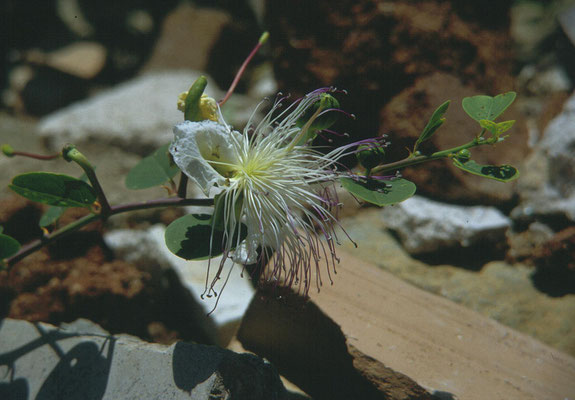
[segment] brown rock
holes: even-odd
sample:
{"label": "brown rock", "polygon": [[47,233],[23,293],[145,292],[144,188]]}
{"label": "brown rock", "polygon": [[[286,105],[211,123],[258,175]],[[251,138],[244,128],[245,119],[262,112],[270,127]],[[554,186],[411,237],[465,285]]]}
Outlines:
{"label": "brown rock", "polygon": [[38,50],[33,50],[24,54],[24,59],[27,61],[37,65],[45,65],[55,69],[83,79],[92,79],[98,75],[104,68],[106,62],[107,52],[104,46],[97,42],[77,42],[50,52],[45,53]]}
{"label": "brown rock", "polygon": [[575,227],[569,227],[559,232],[545,244],[541,246],[535,251],[534,258],[538,264],[545,265],[556,264],[569,270],[575,273]]}
{"label": "brown rock", "polygon": [[[211,344],[215,340],[204,322],[205,316],[197,317],[199,306],[180,282],[172,270],[143,271],[133,264],[114,259],[112,253],[102,240],[100,223],[94,223],[28,256],[7,270],[0,271],[0,318],[6,317],[57,324],[74,320],[81,317],[93,320],[111,332],[129,333],[149,340],[153,338],[165,342],[178,338]],[[6,228],[5,232],[24,243],[41,235],[38,225],[41,209],[38,205],[17,197],[7,197],[0,202],[0,223]],[[62,224],[78,219],[88,211],[72,207],[62,217]],[[164,327],[162,332],[152,328],[159,323]]]}
{"label": "brown rock", "polygon": [[498,2],[495,9],[485,10],[484,2],[438,1],[381,1],[371,0],[334,2],[326,0],[312,1],[298,0],[290,2],[268,1],[267,15],[275,72],[280,90],[300,95],[318,87],[334,85],[348,91],[349,95],[341,100],[342,107],[357,116],[357,120],[338,123],[337,129],[348,132],[356,139],[374,136],[378,130],[378,115],[381,107],[395,95],[413,84],[415,79],[439,71],[449,73],[485,93],[494,94],[512,89],[512,57],[508,32],[508,1]]}
{"label": "brown rock", "polygon": [[[430,140],[423,143],[420,150],[426,154],[458,146],[472,140],[481,130],[477,122],[469,117],[461,106],[462,98],[482,94],[472,87],[464,85],[457,76],[439,72],[417,79],[413,86],[396,95],[381,111],[381,132],[388,134],[392,142],[389,162],[406,157],[408,153],[405,149],[411,149],[436,108],[447,100],[452,100],[446,116],[446,121]],[[417,183],[418,193],[442,200],[461,203],[500,204],[513,201],[514,184],[493,181],[463,172],[454,166],[450,161],[442,160],[411,168],[402,171],[403,176]],[[521,115],[511,106],[499,120],[518,120],[510,132],[510,136],[504,142],[494,146],[487,146],[471,149],[473,159],[482,164],[509,164],[519,167],[530,151],[527,141],[527,127]],[[488,93],[493,96],[498,93]]]}
{"label": "brown rock", "polygon": [[560,295],[568,293],[575,293],[575,227],[569,227],[557,233],[550,239],[546,242],[538,246],[534,251],[531,261],[537,266],[538,270],[534,278],[544,291],[547,289],[551,294]]}
{"label": "brown rock", "polygon": [[414,78],[437,70],[452,71],[483,88],[507,88],[510,84],[510,59],[506,49],[510,46],[506,24],[506,7],[503,3],[498,6],[500,13],[496,26],[485,24],[480,13],[463,15],[457,1],[420,1],[416,2],[390,1],[384,3],[373,0],[335,2],[323,1],[268,2],[268,18],[271,34],[270,39],[274,49],[276,73],[282,87],[292,88],[302,92],[310,89],[309,84],[343,85],[350,91],[355,88],[372,91],[383,91],[388,96],[404,88]]}
{"label": "brown rock", "polygon": [[155,45],[150,58],[143,67],[142,71],[153,71],[169,69],[185,69],[204,70],[207,65],[209,52],[217,39],[224,25],[229,22],[230,16],[220,11],[213,9],[205,9],[193,7],[186,3],[182,4],[167,15],[163,22],[159,38]]}
{"label": "brown rock", "polygon": [[510,229],[506,232],[507,242],[509,248],[506,254],[506,260],[511,263],[515,263],[523,261],[527,261],[533,257],[534,250],[549,240],[553,235],[552,229],[545,225],[539,222],[533,222],[523,232],[516,232]]}
{"label": "brown rock", "polygon": [[[341,262],[332,286],[324,286],[319,293],[312,293],[310,302],[294,301],[293,295],[279,292],[253,299],[237,336],[244,346],[271,360],[281,373],[315,398],[330,398],[331,392],[320,391],[320,382],[344,398],[371,398],[359,396],[344,397],[352,388],[365,388],[366,379],[382,395],[382,384],[387,383],[387,398],[411,398],[417,389],[412,380],[440,397],[473,400],[493,399],[526,400],[569,397],[575,390],[575,359],[511,329],[448,300],[413,287],[375,266],[339,251]],[[404,380],[398,373],[410,376]]]}
{"label": "brown rock", "polygon": [[253,300],[243,320],[237,336],[244,348],[270,360],[278,369],[280,373],[315,399],[403,399],[431,399],[430,395],[413,380],[389,368],[355,348],[344,335],[338,325],[312,302],[308,302],[302,297],[288,291],[279,296],[278,288],[267,290],[260,290]]}

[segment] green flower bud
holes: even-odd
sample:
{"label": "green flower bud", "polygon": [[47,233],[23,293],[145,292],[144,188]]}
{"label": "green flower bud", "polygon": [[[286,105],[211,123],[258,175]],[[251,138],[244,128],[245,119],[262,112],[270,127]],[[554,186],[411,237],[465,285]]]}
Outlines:
{"label": "green flower bud", "polygon": [[[326,93],[320,95],[320,99],[310,106],[302,116],[296,121],[296,126],[303,127],[312,117],[320,106],[323,112],[323,110],[339,108],[339,103],[336,98]],[[308,130],[311,132],[319,131],[330,128],[338,119],[338,112],[329,112],[319,116],[313,121]]]}
{"label": "green flower bud", "polygon": [[383,162],[385,156],[385,152],[383,146],[375,146],[371,144],[363,144],[358,147],[358,151],[356,154],[359,163],[366,169],[370,170],[374,168]]}
{"label": "green flower bud", "polygon": [[8,144],[4,144],[1,148],[3,153],[7,156],[9,157],[13,157],[14,155],[14,149]]}
{"label": "green flower bud", "polygon": [[471,152],[467,149],[463,149],[456,153],[455,156],[456,159],[461,162],[468,162],[471,157]]}

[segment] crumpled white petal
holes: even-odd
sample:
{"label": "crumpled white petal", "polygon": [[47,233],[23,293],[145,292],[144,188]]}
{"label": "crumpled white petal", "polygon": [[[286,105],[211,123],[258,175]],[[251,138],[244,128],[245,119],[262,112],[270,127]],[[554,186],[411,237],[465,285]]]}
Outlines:
{"label": "crumpled white petal", "polygon": [[[224,186],[226,181],[225,173],[230,171],[230,167],[218,163],[237,165],[237,152],[234,147],[234,142],[232,135],[238,137],[239,133],[231,130],[228,126],[217,122],[207,120],[197,122],[187,121],[177,124],[173,129],[175,137],[170,147],[170,151],[177,166],[194,182],[201,187],[205,195],[209,195],[210,189],[214,186]],[[214,162],[211,166],[210,161]]]}

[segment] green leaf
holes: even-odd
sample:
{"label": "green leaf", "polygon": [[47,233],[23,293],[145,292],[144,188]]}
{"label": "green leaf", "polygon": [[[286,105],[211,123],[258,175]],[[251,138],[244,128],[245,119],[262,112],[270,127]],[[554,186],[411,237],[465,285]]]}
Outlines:
{"label": "green leaf", "polygon": [[454,165],[459,168],[465,171],[479,176],[503,182],[509,182],[519,177],[519,171],[515,167],[508,165],[495,166],[491,165],[481,165],[472,160],[462,162],[456,159],[453,159]]}
{"label": "green leaf", "polygon": [[[165,241],[168,248],[172,253],[187,260],[198,260],[211,258],[222,254],[224,232],[217,230],[212,231],[212,220],[211,215],[203,214],[189,214],[174,221],[166,228],[165,235]],[[240,241],[244,239],[247,233],[244,225],[241,225]]]}
{"label": "green leaf", "polygon": [[194,121],[198,121],[202,119],[201,115],[200,104],[200,100],[202,95],[204,91],[207,86],[207,80],[205,76],[200,76],[193,84],[189,90],[187,96],[185,100],[185,107],[184,116],[185,120]]}
{"label": "green leaf", "polygon": [[514,124],[516,120],[511,120],[498,123],[488,120],[483,119],[479,121],[482,128],[487,130],[497,137],[511,128]]}
{"label": "green leaf", "polygon": [[172,162],[168,151],[170,144],[166,144],[158,149],[152,154],[143,159],[129,171],[126,177],[125,182],[126,187],[130,189],[136,190],[149,188],[163,184],[175,176],[179,170],[177,166]]}
{"label": "green leaf", "polygon": [[39,224],[40,227],[44,227],[48,226],[52,224],[66,211],[67,207],[50,206],[44,213],[40,219]]}
{"label": "green leaf", "polygon": [[96,201],[97,197],[93,188],[89,185],[81,180],[65,175],[43,172],[31,172],[14,177],[9,187],[18,194],[33,201],[61,207],[89,207]]}
{"label": "green leaf", "polygon": [[401,202],[414,195],[416,188],[415,184],[405,179],[399,178],[383,181],[372,179],[365,179],[357,180],[350,178],[341,178],[340,181],[343,187],[353,195],[367,202],[380,206],[389,205]]}
{"label": "green leaf", "polygon": [[4,234],[0,234],[0,260],[7,258],[17,253],[21,247],[19,242],[15,239],[9,236]]}
{"label": "green leaf", "polygon": [[516,96],[516,92],[509,92],[502,94],[500,94],[494,97],[483,95],[463,98],[462,107],[469,116],[477,121],[484,120],[482,119],[493,121],[505,111],[513,102]]}
{"label": "green leaf", "polygon": [[442,104],[435,110],[420,136],[416,142],[415,149],[424,141],[429,139],[442,124],[444,123],[445,119],[443,116],[446,112],[450,103],[450,99]]}
{"label": "green leaf", "polygon": [[[39,227],[45,227],[52,224],[58,220],[66,210],[69,207],[50,206],[43,214],[39,221]],[[88,182],[88,176],[84,173],[78,178],[84,182]]]}

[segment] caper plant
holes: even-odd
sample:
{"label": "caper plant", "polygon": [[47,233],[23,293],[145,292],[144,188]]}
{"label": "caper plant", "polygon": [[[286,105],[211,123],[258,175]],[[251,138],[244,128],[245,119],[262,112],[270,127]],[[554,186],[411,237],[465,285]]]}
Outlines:
{"label": "caper plant", "polygon": [[[247,64],[267,38],[265,33],[244,63],[224,99],[217,102],[203,93],[208,83],[205,77],[200,77],[189,89],[178,97],[177,106],[184,114],[184,121],[175,125],[173,141],[162,146],[135,166],[126,176],[126,187],[137,190],[161,185],[169,189],[169,197],[125,204],[110,204],[93,166],[74,144],[67,144],[58,155],[45,156],[16,151],[6,144],[1,148],[6,157],[23,156],[49,160],[60,159],[77,164],[84,171],[85,179],[47,172],[30,172],[15,176],[9,186],[14,192],[30,200],[50,205],[40,222],[44,229],[43,236],[23,246],[9,236],[0,232],[0,257],[3,267],[10,268],[29,254],[97,220],[106,220],[120,213],[160,207],[212,206],[212,214],[188,214],[172,222],[165,230],[165,242],[171,252],[187,260],[221,257],[214,279],[206,284],[206,295],[216,295],[215,288],[226,267],[236,264],[259,266],[259,280],[293,286],[306,293],[312,285],[321,286],[320,265],[325,265],[329,277],[338,262],[336,252],[338,223],[337,210],[344,205],[338,199],[336,188],[343,187],[358,199],[381,207],[403,201],[415,194],[416,186],[398,173],[404,168],[430,161],[447,158],[464,171],[490,179],[507,182],[519,177],[518,171],[510,165],[481,165],[472,160],[470,149],[477,146],[494,145],[504,140],[514,121],[494,122],[515,99],[515,93],[510,92],[496,96],[476,96],[463,99],[462,106],[469,116],[478,122],[478,133],[468,142],[456,147],[424,155],[418,147],[431,138],[442,125],[450,102],[446,101],[436,109],[406,158],[392,163],[385,162],[391,144],[383,137],[364,139],[321,153],[313,141],[319,134],[330,135],[330,128],[342,112],[336,97],[342,92],[332,88],[319,88],[287,105],[286,97],[278,96],[263,119],[257,119],[257,109],[241,133],[226,123],[221,112]],[[58,227],[58,219],[66,208],[83,207],[89,210],[89,214],[65,226]],[[361,168],[353,170],[343,167],[339,160],[354,153]],[[187,196],[189,182],[198,186],[208,198],[191,198]]]}

